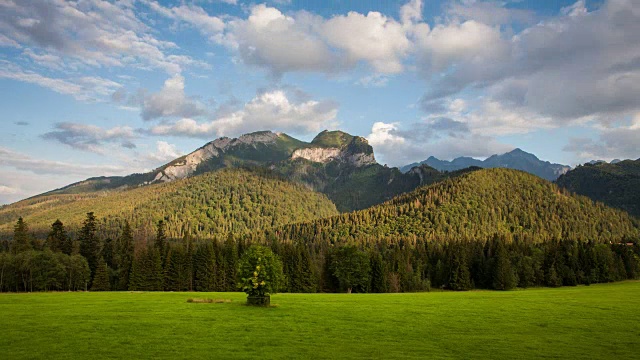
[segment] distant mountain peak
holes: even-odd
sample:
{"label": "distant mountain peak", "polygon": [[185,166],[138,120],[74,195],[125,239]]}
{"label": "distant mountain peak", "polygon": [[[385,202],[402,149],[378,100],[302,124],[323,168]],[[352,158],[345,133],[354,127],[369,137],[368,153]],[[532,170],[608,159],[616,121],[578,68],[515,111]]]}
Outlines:
{"label": "distant mountain peak", "polygon": [[[565,165],[555,164],[545,161],[541,161],[538,157],[519,148],[513,150],[501,155],[495,154],[484,160],[480,160],[469,157],[460,157],[456,158],[451,161],[440,160],[431,155],[427,160],[420,163],[429,165],[440,171],[453,171],[474,166],[484,168],[510,168],[524,171],[552,181],[568,171],[570,167]],[[401,168],[402,172],[406,172],[419,164],[415,163]]]}

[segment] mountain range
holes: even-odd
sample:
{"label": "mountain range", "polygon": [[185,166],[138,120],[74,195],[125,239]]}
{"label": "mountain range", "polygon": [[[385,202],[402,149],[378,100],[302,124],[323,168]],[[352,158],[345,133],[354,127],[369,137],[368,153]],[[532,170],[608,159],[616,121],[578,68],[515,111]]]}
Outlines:
{"label": "mountain range", "polygon": [[[166,220],[168,236],[179,238],[189,235],[204,238],[222,238],[230,234],[247,236],[271,229],[284,229],[291,224],[315,223],[314,229],[325,228],[326,233],[337,238],[341,236],[430,236],[452,238],[486,236],[497,233],[544,241],[555,238],[605,236],[610,229],[613,234],[634,236],[636,220],[623,213],[609,209],[605,204],[639,216],[640,161],[587,164],[570,171],[569,167],[544,161],[519,149],[481,161],[466,157],[447,162],[432,157],[421,164],[414,164],[400,169],[379,165],[366,139],[339,131],[323,131],[310,142],[301,141],[281,133],[263,131],[232,138],[219,138],[148,173],[117,177],[95,177],[0,208],[0,237],[9,238],[17,217],[25,217],[35,234],[46,234],[51,223],[61,217],[72,234],[79,229],[87,212],[95,212],[101,217],[100,230],[105,237],[115,237],[125,221],[133,224],[138,239],[148,239],[158,220]],[[565,223],[563,218],[577,212],[589,218],[580,218],[579,223],[599,223],[598,230],[581,229],[574,223]],[[584,195],[601,203],[574,196],[572,192]],[[558,177],[557,185],[546,181]]]}
{"label": "mountain range", "polygon": [[425,160],[419,163],[415,163],[401,167],[400,170],[405,173],[416,166],[424,164],[434,168],[440,171],[454,171],[470,167],[491,168],[508,168],[520,170],[533,174],[550,181],[553,181],[571,169],[569,166],[542,161],[532,154],[517,148],[507,153],[499,155],[493,155],[484,160],[480,160],[469,157],[460,157],[456,158],[451,161],[441,160],[432,156]]}
{"label": "mountain range", "polygon": [[412,190],[418,186],[434,182],[456,174],[444,174],[424,165],[404,173],[395,168],[388,168],[377,163],[372,148],[364,138],[350,135],[340,131],[323,131],[310,142],[300,141],[285,134],[268,131],[261,131],[234,138],[223,137],[210,142],[189,154],[174,160],[148,173],[131,175],[122,177],[95,177],[44,194],[42,195],[73,194],[110,190],[122,190],[155,184],[165,183],[198,175],[225,168],[265,168],[294,182],[302,184],[312,190],[326,194],[336,205],[339,211],[363,209],[392,198],[398,194]]}

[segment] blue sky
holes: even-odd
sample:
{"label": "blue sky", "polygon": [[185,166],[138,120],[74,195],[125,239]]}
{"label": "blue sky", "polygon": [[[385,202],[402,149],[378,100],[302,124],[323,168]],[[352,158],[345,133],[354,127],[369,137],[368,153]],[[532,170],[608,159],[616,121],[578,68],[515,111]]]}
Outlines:
{"label": "blue sky", "polygon": [[461,156],[485,157],[519,147],[549,161],[574,165],[593,159],[640,158],[640,10],[639,0],[573,1],[481,1],[469,0],[343,1],[284,0],[261,2],[234,0],[161,1],[151,0],[103,1],[99,0],[0,0],[0,106],[3,110],[0,135],[0,204],[11,202],[93,176],[127,174],[152,169],[215,138],[268,129],[309,140],[322,129],[339,129],[368,138],[380,163],[398,166],[435,156],[446,160]]}

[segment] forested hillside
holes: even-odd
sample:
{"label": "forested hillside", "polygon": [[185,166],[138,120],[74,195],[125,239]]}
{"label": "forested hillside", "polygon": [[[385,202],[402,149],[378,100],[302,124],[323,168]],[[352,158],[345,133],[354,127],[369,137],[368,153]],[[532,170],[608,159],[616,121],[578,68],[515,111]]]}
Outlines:
{"label": "forested hillside", "polygon": [[130,190],[76,195],[52,195],[26,200],[0,209],[0,233],[4,238],[11,237],[16,219],[21,216],[30,224],[31,232],[41,235],[46,234],[56,219],[61,219],[72,235],[76,233],[88,212],[94,212],[99,218],[98,230],[104,236],[115,237],[126,219],[136,231],[136,238],[146,238],[155,233],[155,225],[158,220],[164,220],[167,225],[166,233],[169,238],[181,238],[187,233],[201,238],[224,237],[229,233],[240,235],[275,226],[321,218],[337,214],[335,207],[325,196],[279,178],[266,171],[260,172],[237,169],[227,169],[165,184],[159,184]]}
{"label": "forested hillside", "polygon": [[569,190],[588,197],[594,200],[602,202],[610,206],[622,209],[637,217],[640,217],[640,159],[638,160],[627,160],[614,163],[599,162],[592,164],[585,164],[574,169],[562,176],[557,181],[558,185]]}
{"label": "forested hillside", "polygon": [[541,242],[556,239],[607,242],[636,237],[638,232],[633,219],[625,212],[609,208],[582,196],[576,196],[543,179],[520,171],[505,169],[484,169],[415,190],[380,205],[364,210],[302,224],[287,225],[280,230],[280,237],[303,240],[307,242],[327,241],[333,243],[370,243],[382,240],[390,241],[423,239],[436,241],[486,239],[496,235],[515,240]]}

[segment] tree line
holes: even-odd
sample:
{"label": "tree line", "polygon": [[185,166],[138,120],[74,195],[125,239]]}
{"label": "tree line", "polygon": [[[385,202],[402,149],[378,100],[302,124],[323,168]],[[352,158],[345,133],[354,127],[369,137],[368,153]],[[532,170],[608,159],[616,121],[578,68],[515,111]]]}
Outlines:
{"label": "tree line", "polygon": [[545,242],[524,241],[495,234],[487,239],[433,241],[428,237],[398,238],[394,241],[360,242],[303,241],[303,237],[292,239],[276,232],[235,237],[231,235],[219,240],[193,238],[187,234],[181,239],[168,238],[166,230],[167,224],[163,221],[157,222],[154,236],[146,241],[134,241],[132,228],[126,221],[115,238],[103,238],[98,235],[96,215],[88,213],[76,240],[71,238],[60,220],[54,222],[46,239],[38,239],[29,234],[28,225],[21,217],[15,225],[13,239],[2,243],[0,254],[0,291],[50,291],[54,290],[135,291],[237,291],[237,270],[240,257],[253,244],[267,245],[281,259],[285,276],[282,292],[398,292],[427,291],[435,288],[455,290],[486,289],[507,290],[515,287],[570,286],[640,278],[640,247],[637,239],[622,238],[615,242],[602,242],[553,239]]}

